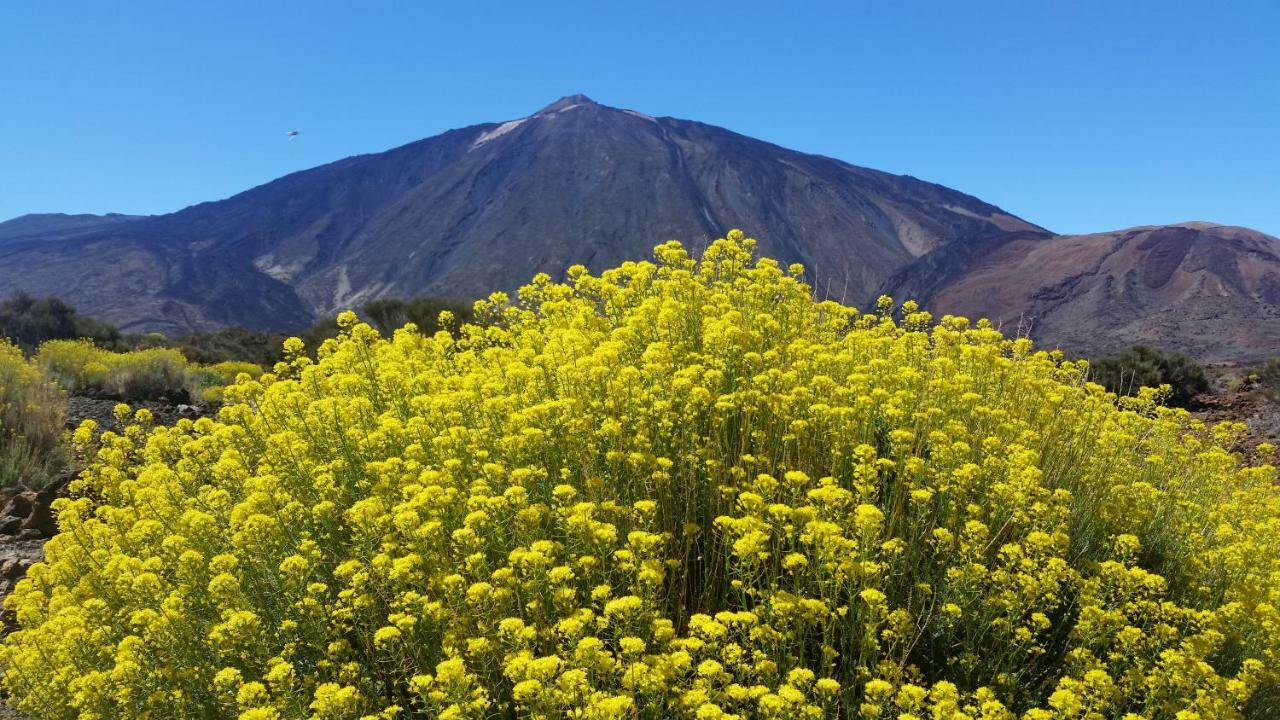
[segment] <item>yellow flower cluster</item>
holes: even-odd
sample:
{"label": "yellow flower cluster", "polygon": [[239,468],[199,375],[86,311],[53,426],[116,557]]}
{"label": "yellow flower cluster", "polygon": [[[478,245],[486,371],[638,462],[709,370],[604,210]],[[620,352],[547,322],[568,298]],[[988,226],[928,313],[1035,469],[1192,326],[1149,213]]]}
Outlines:
{"label": "yellow flower cluster", "polygon": [[887,299],[871,314],[812,298],[799,269],[752,257],[753,243],[735,231],[694,260],[675,242],[656,248],[657,262],[628,263],[597,276],[576,265],[563,285],[539,275],[513,299],[498,293],[477,306],[482,323],[424,337],[411,325],[384,339],[348,313],[312,362],[294,341],[272,374],[230,386],[219,419],[75,436],[96,458],[59,509],[61,531],[8,603],[19,623],[0,651],[4,688],[32,718],[386,719],[401,718],[895,718],[899,720],[1231,719],[1280,717],[1280,498],[1271,466],[1247,467],[1226,449],[1238,426],[1203,427],[1184,412],[1159,408],[1155,394],[1120,400],[1085,380],[1087,368],[955,316],[935,321],[909,302],[896,322]]}

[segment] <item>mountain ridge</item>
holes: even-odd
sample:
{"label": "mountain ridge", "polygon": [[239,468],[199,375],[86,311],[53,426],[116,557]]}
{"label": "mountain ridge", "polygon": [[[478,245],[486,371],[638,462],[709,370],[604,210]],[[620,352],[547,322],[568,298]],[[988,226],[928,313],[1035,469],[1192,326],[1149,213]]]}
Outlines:
{"label": "mountain ridge", "polygon": [[22,215],[0,222],[0,243],[11,240],[37,238],[46,238],[74,234],[105,225],[138,220],[147,216],[129,215],[117,213],[95,214],[31,213]]}

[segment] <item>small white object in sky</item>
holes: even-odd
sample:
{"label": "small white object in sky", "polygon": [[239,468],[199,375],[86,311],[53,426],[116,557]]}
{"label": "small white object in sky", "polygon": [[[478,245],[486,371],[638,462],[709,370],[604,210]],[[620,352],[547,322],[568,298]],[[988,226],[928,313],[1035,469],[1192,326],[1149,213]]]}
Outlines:
{"label": "small white object in sky", "polygon": [[286,133],[289,140],[291,140],[295,137],[299,135],[299,130],[291,130]]}

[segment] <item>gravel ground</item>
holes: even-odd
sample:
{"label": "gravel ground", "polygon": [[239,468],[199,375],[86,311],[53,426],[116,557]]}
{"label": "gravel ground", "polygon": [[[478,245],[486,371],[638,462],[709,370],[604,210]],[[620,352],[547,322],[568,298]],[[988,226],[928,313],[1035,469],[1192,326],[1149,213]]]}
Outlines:
{"label": "gravel ground", "polygon": [[[108,398],[73,396],[68,399],[67,428],[73,429],[86,419],[93,419],[101,428],[111,428],[115,426],[114,408],[120,401]],[[171,425],[182,417],[194,418],[213,414],[216,410],[206,405],[189,405],[154,402],[136,402],[128,404],[134,410],[145,408],[152,412],[155,425]]]}

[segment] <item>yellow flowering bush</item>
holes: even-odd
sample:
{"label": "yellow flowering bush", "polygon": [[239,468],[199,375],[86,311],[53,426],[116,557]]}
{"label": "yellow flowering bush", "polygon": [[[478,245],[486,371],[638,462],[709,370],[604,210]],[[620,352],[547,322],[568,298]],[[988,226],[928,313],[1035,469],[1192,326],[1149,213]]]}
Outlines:
{"label": "yellow flowering bush", "polygon": [[34,359],[47,375],[70,393],[90,391],[104,392],[132,400],[155,399],[177,391],[187,392],[191,385],[186,358],[177,350],[169,348],[152,348],[123,352],[115,352],[98,347],[88,340],[49,340],[39,347]]}
{"label": "yellow flowering bush", "polygon": [[51,340],[41,344],[33,361],[61,387],[71,393],[102,392],[129,400],[153,400],[163,397],[186,396],[213,402],[222,402],[222,387],[233,382],[243,372],[255,378],[263,374],[262,368],[250,362],[230,361],[204,366],[188,362],[182,352],[173,348],[159,347],[117,352],[99,347],[89,340]]}
{"label": "yellow flowering bush", "polygon": [[955,316],[935,321],[909,302],[897,322],[887,297],[871,314],[813,299],[799,268],[752,257],[753,243],[735,231],[694,260],[675,242],[656,248],[657,262],[628,263],[597,276],[575,265],[562,285],[539,275],[513,299],[498,293],[476,307],[480,323],[424,335],[410,324],[386,339],[348,312],[312,361],[295,340],[273,373],[228,387],[219,418],[101,433],[82,426],[74,440],[96,458],[59,509],[60,532],[8,602],[19,625],[0,650],[4,686],[17,707],[34,718],[650,718],[1143,719],[1276,718],[1280,638],[1280,502],[1272,466],[1248,467],[1226,449],[1238,426],[1204,427],[1183,411],[1161,408],[1153,391],[1121,400],[1086,381],[1087,368]]}

